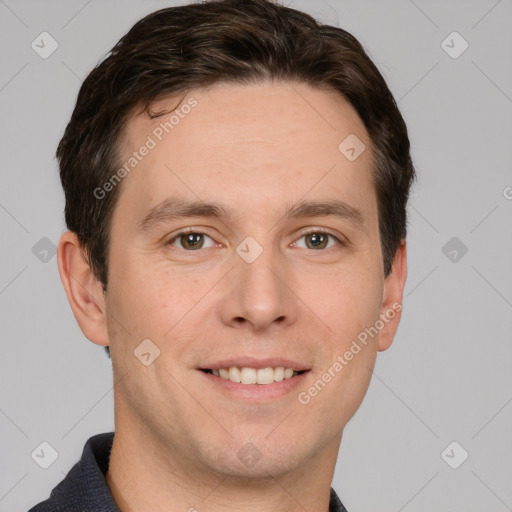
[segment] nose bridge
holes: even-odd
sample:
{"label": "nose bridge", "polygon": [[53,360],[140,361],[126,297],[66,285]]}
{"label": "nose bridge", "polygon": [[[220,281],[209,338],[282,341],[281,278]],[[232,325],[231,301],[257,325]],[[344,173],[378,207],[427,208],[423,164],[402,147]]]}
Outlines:
{"label": "nose bridge", "polygon": [[254,298],[261,293],[268,293],[267,302],[273,295],[282,293],[279,289],[282,285],[281,281],[278,279],[276,269],[276,255],[271,247],[266,247],[254,261],[249,261],[241,257],[237,263],[237,272],[239,279],[239,286],[245,288],[245,293],[253,294]]}
{"label": "nose bridge", "polygon": [[286,268],[282,264],[278,251],[270,244],[268,236],[266,245],[259,244],[254,238],[247,237],[237,248],[234,258],[234,271],[230,273],[231,284],[229,293],[224,304],[224,321],[239,324],[244,321],[249,322],[256,329],[263,329],[269,326],[274,322],[293,321],[294,317],[294,311],[293,296],[288,289],[286,283]]}

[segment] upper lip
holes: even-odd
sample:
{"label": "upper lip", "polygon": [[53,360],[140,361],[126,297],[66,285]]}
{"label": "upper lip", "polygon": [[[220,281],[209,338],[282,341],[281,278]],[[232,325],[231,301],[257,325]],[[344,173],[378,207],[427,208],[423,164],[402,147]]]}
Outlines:
{"label": "upper lip", "polygon": [[291,368],[296,371],[309,370],[308,366],[302,363],[293,360],[273,357],[269,358],[260,358],[246,357],[242,357],[225,359],[203,365],[200,369],[218,370],[222,368],[238,367],[239,368],[245,367],[259,369],[270,367],[274,368],[278,367]]}

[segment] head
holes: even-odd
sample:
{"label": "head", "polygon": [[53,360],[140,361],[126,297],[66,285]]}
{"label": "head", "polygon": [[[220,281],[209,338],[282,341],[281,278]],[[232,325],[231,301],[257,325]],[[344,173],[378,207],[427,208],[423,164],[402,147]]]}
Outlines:
{"label": "head", "polygon": [[[335,445],[366,393],[377,352],[390,346],[398,325],[406,273],[406,206],[414,174],[406,126],[386,83],[358,41],[343,29],[321,25],[304,13],[263,0],[225,0],[162,9],[137,22],[83,82],[72,117],[56,152],[66,199],[66,232],[59,243],[59,270],[74,313],[85,336],[111,353],[116,385],[116,428],[119,416],[152,439],[211,470],[251,473],[279,468],[284,472]],[[264,360],[273,367],[285,360],[303,370],[292,393],[256,403],[241,396],[235,399],[211,381],[220,378],[207,372],[240,361],[247,366]],[[236,454],[249,442],[258,449],[262,461],[249,469]],[[146,366],[134,353],[145,339],[144,351],[159,356]]]}

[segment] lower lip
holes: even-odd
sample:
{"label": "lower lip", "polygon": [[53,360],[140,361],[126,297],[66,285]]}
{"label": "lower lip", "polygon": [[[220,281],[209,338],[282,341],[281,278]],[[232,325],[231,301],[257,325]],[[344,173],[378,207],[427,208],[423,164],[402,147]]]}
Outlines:
{"label": "lower lip", "polygon": [[239,399],[250,402],[262,402],[275,400],[288,394],[301,385],[309,372],[309,371],[299,374],[287,379],[269,384],[245,384],[233,382],[231,380],[223,378],[198,370],[211,384],[224,393],[232,398]]}

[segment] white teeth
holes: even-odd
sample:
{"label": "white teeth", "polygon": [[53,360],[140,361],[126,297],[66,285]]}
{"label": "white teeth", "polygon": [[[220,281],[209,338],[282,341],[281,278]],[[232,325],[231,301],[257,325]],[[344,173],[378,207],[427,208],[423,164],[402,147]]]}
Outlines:
{"label": "white teeth", "polygon": [[257,374],[255,369],[245,367],[241,369],[240,373],[241,383],[244,384],[255,384],[257,381]]}
{"label": "white teeth", "polygon": [[229,380],[230,380],[237,383],[241,382],[241,374],[240,370],[236,367],[230,367],[229,370]]}
{"label": "white teeth", "polygon": [[236,383],[249,384],[259,384],[263,385],[281,381],[292,377],[298,374],[291,368],[278,367],[274,368],[269,367],[258,369],[247,367],[239,368],[234,366],[229,368],[223,368],[216,370],[212,370],[213,374],[222,378]]}
{"label": "white teeth", "polygon": [[269,384],[273,382],[274,382],[274,371],[272,368],[268,367],[266,368],[257,370],[257,383],[260,384]]}
{"label": "white teeth", "polygon": [[279,382],[283,380],[284,378],[285,371],[284,367],[277,367],[274,372],[274,380],[277,382]]}

